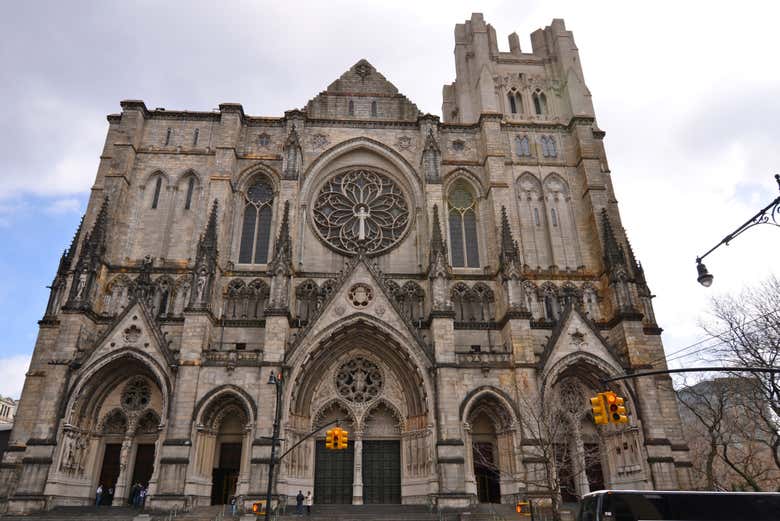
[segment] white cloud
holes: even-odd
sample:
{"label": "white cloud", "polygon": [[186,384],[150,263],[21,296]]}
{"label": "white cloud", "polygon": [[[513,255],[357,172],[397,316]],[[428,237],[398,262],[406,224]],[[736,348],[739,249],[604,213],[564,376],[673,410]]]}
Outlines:
{"label": "white cloud", "polygon": [[[252,116],[281,116],[285,110],[303,105],[361,57],[367,58],[424,112],[439,113],[441,86],[454,80],[453,28],[479,9],[496,29],[500,49],[507,49],[507,34],[517,31],[525,52],[531,52],[529,33],[562,17],[578,44],[586,82],[592,93],[599,124],[607,133],[606,147],[622,218],[636,253],[645,266],[651,289],[657,294],[656,311],[668,351],[696,341],[701,335],[697,323],[712,295],[756,282],[772,271],[778,232],[768,227],[752,230],[706,259],[716,281],[708,291],[696,284],[695,259],[778,194],[771,176],[780,162],[780,148],[774,143],[780,112],[780,67],[776,67],[776,26],[780,4],[746,0],[739,3],[659,1],[647,5],[629,2],[527,1],[362,2],[344,0],[328,3],[239,2],[224,10],[214,10],[212,1],[180,3],[92,4],[86,9],[53,2],[43,14],[18,1],[5,13],[7,48],[24,48],[26,53],[0,54],[0,67],[13,82],[0,83],[0,117],[8,123],[0,133],[0,200],[31,194],[58,197],[67,208],[75,194],[86,194],[94,179],[106,130],[105,113],[118,112],[121,98],[144,98],[149,107],[164,106],[176,109],[209,110],[222,101],[239,101]],[[0,206],[0,228],[10,216]],[[178,23],[185,4],[188,24]],[[38,31],[28,31],[30,19],[35,19]]]}
{"label": "white cloud", "polygon": [[25,375],[29,367],[31,355],[14,355],[0,358],[0,395],[16,399],[20,398],[24,381]]}
{"label": "white cloud", "polygon": [[57,199],[51,202],[45,209],[46,212],[51,214],[78,213],[82,212],[81,201],[75,198],[65,198],[63,199]]}

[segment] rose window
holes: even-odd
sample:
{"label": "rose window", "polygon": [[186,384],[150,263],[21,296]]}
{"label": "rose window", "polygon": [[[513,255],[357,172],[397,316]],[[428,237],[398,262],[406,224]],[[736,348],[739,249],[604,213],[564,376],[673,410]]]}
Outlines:
{"label": "rose window", "polygon": [[147,383],[144,379],[138,378],[129,382],[123,391],[121,399],[121,403],[124,408],[130,410],[139,410],[148,406],[151,398],[151,392]]}
{"label": "rose window", "polygon": [[381,372],[375,364],[363,358],[356,358],[342,365],[338,371],[336,379],[336,387],[338,392],[341,397],[349,401],[361,403],[369,401],[377,396],[381,390],[383,381]]}
{"label": "rose window", "polygon": [[313,217],[314,227],[325,242],[335,250],[348,255],[355,254],[361,247],[368,254],[377,255],[388,250],[397,244],[406,232],[410,220],[408,205],[403,192],[397,184],[387,176],[373,171],[360,169],[349,171],[335,176],[328,180],[321,190],[313,206]]}

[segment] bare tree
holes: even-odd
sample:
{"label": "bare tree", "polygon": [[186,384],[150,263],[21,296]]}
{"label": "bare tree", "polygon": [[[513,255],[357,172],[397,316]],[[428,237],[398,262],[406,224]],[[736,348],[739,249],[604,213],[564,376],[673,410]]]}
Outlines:
{"label": "bare tree", "polygon": [[[711,307],[711,319],[704,327],[707,332],[721,341],[716,350],[716,357],[737,367],[776,368],[780,366],[780,279],[772,276],[758,286],[746,289],[738,295],[730,295],[713,299]],[[750,417],[755,419],[756,438],[769,448],[776,468],[780,471],[780,373],[752,373],[735,371],[733,376],[744,379],[747,390],[743,406]]]}
{"label": "bare tree", "polygon": [[756,432],[758,424],[750,418],[745,405],[755,386],[753,380],[733,377],[702,381],[693,385],[682,387],[677,393],[679,402],[682,407],[681,414],[690,448],[695,471],[703,475],[702,487],[709,490],[722,490],[749,487],[756,491],[771,488],[777,479],[773,461],[761,440],[762,432]]}
{"label": "bare tree", "polygon": [[549,496],[551,501],[553,519],[560,520],[560,511],[562,499],[565,495],[577,496],[576,483],[587,479],[587,467],[600,459],[598,445],[582,443],[579,425],[588,406],[584,401],[587,394],[581,389],[574,392],[570,389],[559,389],[545,397],[543,406],[540,399],[532,401],[524,395],[519,396],[519,405],[524,414],[520,419],[523,430],[523,436],[532,447],[537,465],[537,472],[529,472],[526,479],[528,487]]}

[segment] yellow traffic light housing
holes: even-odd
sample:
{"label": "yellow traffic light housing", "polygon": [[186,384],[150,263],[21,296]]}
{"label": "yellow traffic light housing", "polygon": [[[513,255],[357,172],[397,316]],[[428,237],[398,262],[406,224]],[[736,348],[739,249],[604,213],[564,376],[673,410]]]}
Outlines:
{"label": "yellow traffic light housing", "polygon": [[606,410],[604,393],[600,393],[595,397],[590,399],[594,422],[596,425],[600,425],[609,423],[609,419]]}
{"label": "yellow traffic light housing", "polygon": [[615,402],[615,410],[612,414],[612,419],[613,423],[628,423],[628,418],[626,413],[626,409],[624,405],[625,401],[622,397],[616,395]]}
{"label": "yellow traffic light housing", "polygon": [[348,447],[348,435],[349,435],[348,431],[338,428],[338,435],[337,439],[336,448],[340,450],[347,449]]}
{"label": "yellow traffic light housing", "polygon": [[338,428],[334,429],[329,429],[326,433],[326,438],[325,445],[326,449],[335,449],[337,445],[335,445],[337,434],[336,432]]}

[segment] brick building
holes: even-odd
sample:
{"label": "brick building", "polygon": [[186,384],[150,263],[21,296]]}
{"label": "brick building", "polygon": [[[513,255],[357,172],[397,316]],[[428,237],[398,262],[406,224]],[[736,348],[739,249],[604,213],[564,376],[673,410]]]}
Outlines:
{"label": "brick building", "polygon": [[250,117],[239,104],[225,103],[214,113],[149,109],[140,101],[121,101],[122,113],[108,115],[109,129],[86,214],[55,275],[7,452],[0,468],[0,501],[10,512],[91,503],[96,485],[114,486],[117,505],[127,497],[131,482],[149,483],[149,505],[162,508],[223,502],[234,493],[248,502],[265,494],[275,396],[268,375],[282,371],[282,451],[316,427],[339,418],[352,437],[348,451],[325,452],[321,436],[303,443],[282,461],[275,492],[292,497],[300,489],[313,490],[317,503],[423,503],[435,498],[443,507],[511,500],[520,495],[545,495],[536,478],[545,468],[538,441],[522,422],[530,403],[565,395],[579,399],[582,406],[568,416],[571,436],[559,444],[574,462],[590,447],[599,455],[570,483],[569,496],[600,488],[688,488],[690,464],[670,379],[641,379],[614,388],[628,398],[629,425],[594,428],[586,397],[599,388],[598,378],[664,361],[664,353],[646,279],[622,228],[603,143],[572,35],[560,19],[532,34],[532,52],[522,52],[516,33],[509,37],[509,52],[499,52],[495,30],[476,14],[455,29],[456,81],[443,89],[442,117],[422,113],[366,60],[361,60],[302,107],[276,117]]}

